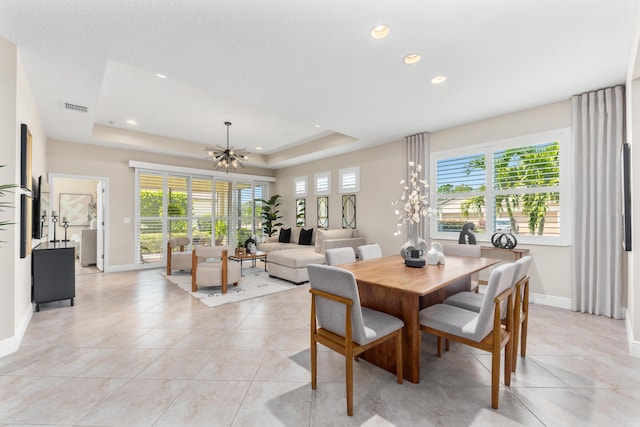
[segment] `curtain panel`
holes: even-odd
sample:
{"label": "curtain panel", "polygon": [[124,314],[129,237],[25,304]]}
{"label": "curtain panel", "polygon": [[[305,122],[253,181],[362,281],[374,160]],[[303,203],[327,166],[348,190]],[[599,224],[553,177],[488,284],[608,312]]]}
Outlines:
{"label": "curtain panel", "polygon": [[575,226],[572,309],[576,311],[620,319],[622,315],[621,305],[622,295],[622,242],[623,228],[621,211],[622,203],[622,167],[621,156],[624,133],[624,90],[622,85],[583,94],[572,97],[572,123],[574,143]]}

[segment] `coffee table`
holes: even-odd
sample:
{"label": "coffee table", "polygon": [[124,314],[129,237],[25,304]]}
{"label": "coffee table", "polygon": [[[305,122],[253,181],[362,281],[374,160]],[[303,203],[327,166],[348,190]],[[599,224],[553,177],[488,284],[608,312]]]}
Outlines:
{"label": "coffee table", "polygon": [[242,268],[244,260],[252,260],[252,267],[256,267],[256,260],[261,259],[264,263],[264,270],[267,271],[267,262],[266,260],[267,256],[267,252],[259,251],[251,253],[246,253],[242,255],[231,255],[227,258],[240,263]]}

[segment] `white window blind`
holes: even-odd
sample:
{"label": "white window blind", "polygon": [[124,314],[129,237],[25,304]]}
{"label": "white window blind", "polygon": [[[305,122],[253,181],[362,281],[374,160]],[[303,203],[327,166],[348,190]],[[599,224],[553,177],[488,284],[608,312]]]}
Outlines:
{"label": "white window blind", "polygon": [[495,232],[509,232],[518,236],[518,242],[525,243],[565,244],[569,242],[571,232],[569,219],[572,204],[570,182],[567,177],[571,176],[571,149],[569,129],[549,133],[526,136],[479,146],[474,146],[432,154],[431,203],[436,210],[436,219],[432,223],[432,236],[442,238],[457,236],[465,223],[473,222],[476,236],[488,241]]}
{"label": "white window blind", "polygon": [[339,193],[353,193],[359,191],[359,167],[355,166],[350,168],[340,169],[339,174]]}
{"label": "white window blind", "polygon": [[330,172],[319,173],[314,175],[315,185],[315,196],[322,195],[330,195],[331,185]]}
{"label": "white window blind", "polygon": [[294,178],[294,194],[296,198],[305,197],[307,196],[307,178],[308,177],[304,176],[302,177],[298,177]]}

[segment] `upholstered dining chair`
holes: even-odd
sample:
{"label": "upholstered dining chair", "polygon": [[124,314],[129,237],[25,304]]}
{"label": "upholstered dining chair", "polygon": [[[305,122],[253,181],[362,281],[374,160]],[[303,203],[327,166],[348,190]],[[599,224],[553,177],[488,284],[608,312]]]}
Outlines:
{"label": "upholstered dining chair", "polygon": [[[504,364],[504,384],[509,387],[511,376],[512,349],[511,342],[513,334],[513,299],[511,286],[516,266],[512,263],[499,266],[493,270],[490,276],[480,311],[476,312],[445,304],[436,304],[421,310],[419,314],[420,330],[437,336],[437,356],[442,357],[442,339],[451,340],[492,353],[491,372],[491,405],[494,409],[498,409],[500,369],[500,355],[503,348],[505,349]],[[501,308],[503,301],[507,312],[506,319],[506,328],[501,327]]]}
{"label": "upholstered dining chair", "polygon": [[[237,262],[229,262],[228,257],[228,253],[234,249],[230,246],[195,246],[192,252],[192,292],[196,292],[199,286],[221,286],[223,295],[227,292],[228,285],[237,286],[241,278],[241,265]],[[200,263],[200,259],[208,260]]]}
{"label": "upholstered dining chair", "polygon": [[349,416],[353,416],[353,360],[361,353],[388,340],[395,339],[396,367],[397,381],[400,385],[403,381],[402,335],[404,325],[403,321],[391,315],[361,306],[355,277],[350,271],[337,267],[315,264],[307,265],[311,297],[311,370],[312,390],[317,388],[317,342],[345,356],[347,410]]}
{"label": "upholstered dining chair", "polygon": [[325,259],[327,265],[332,266],[349,263],[356,262],[355,252],[352,247],[342,247],[338,248],[328,249],[325,252]]}
{"label": "upholstered dining chair", "polygon": [[[521,356],[526,356],[526,343],[528,323],[529,283],[529,278],[528,273],[532,259],[532,256],[525,256],[515,262],[515,269],[514,276],[511,287],[515,296],[514,299],[514,323],[513,350],[512,371],[515,372],[517,357],[518,341],[521,340]],[[483,295],[471,292],[459,292],[445,299],[442,303],[455,306],[472,311],[479,312],[483,302]],[[502,312],[502,322],[506,324],[506,311],[503,307]]]}
{"label": "upholstered dining chair", "polygon": [[[444,244],[443,247],[443,253],[445,257],[449,255],[454,256],[481,257],[481,248],[479,245],[463,244]],[[478,292],[479,286],[478,277],[480,276],[476,273],[471,276],[471,283],[470,281],[469,291]]]}
{"label": "upholstered dining chair", "polygon": [[368,244],[357,247],[357,251],[359,260],[365,260],[370,259],[379,258],[383,257],[381,248],[379,244]]}
{"label": "upholstered dining chair", "polygon": [[185,248],[189,246],[191,242],[188,237],[183,237],[179,238],[173,238],[168,240],[167,245],[166,265],[167,269],[166,274],[171,275],[173,270],[188,270],[192,268],[192,257],[190,251],[186,251]]}

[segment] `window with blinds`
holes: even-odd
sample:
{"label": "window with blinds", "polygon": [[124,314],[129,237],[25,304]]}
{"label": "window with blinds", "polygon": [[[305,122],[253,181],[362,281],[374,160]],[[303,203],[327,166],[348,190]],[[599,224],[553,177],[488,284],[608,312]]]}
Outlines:
{"label": "window with blinds", "polygon": [[431,194],[432,206],[436,211],[436,217],[432,224],[432,235],[436,237],[457,236],[464,224],[471,222],[475,228],[474,232],[487,240],[496,232],[509,232],[518,236],[518,242],[551,242],[564,243],[568,242],[570,230],[566,218],[571,208],[569,180],[562,177],[570,176],[571,165],[566,152],[571,151],[569,130],[547,135],[540,135],[477,147],[469,147],[465,150],[433,153],[432,160]]}
{"label": "window with blinds", "polygon": [[330,172],[323,172],[314,175],[315,187],[315,195],[317,196],[326,195],[330,195],[331,185],[331,177]]}
{"label": "window with blinds", "polygon": [[301,177],[295,177],[294,180],[294,195],[296,198],[300,198],[308,196],[307,195],[307,178],[308,177],[305,176]]}
{"label": "window with blinds", "polygon": [[359,167],[350,167],[352,168],[340,169],[339,172],[339,193],[352,193],[359,192]]}
{"label": "window with blinds", "polygon": [[268,196],[268,182],[229,180],[203,176],[136,169],[136,260],[140,263],[161,263],[164,258],[168,239],[178,237],[189,237],[195,245],[215,245],[243,243],[251,234],[256,234],[259,240],[262,234],[261,200]]}

